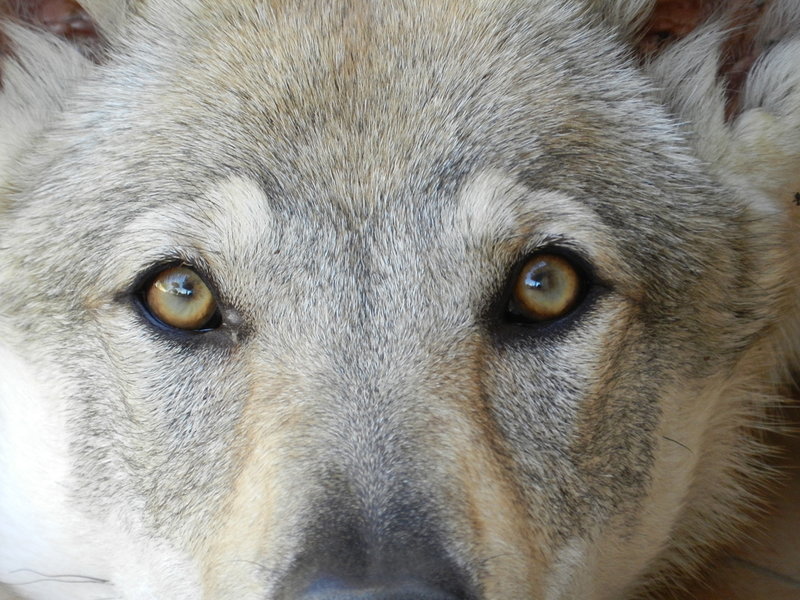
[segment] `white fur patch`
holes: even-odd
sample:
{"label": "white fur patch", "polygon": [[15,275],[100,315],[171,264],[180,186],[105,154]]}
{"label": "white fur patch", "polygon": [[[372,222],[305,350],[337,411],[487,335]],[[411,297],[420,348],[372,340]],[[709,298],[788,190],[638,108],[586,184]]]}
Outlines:
{"label": "white fur patch", "polygon": [[[123,278],[128,272],[137,270],[138,265],[163,259],[163,255],[172,253],[175,247],[193,247],[214,268],[224,269],[225,265],[219,262],[219,256],[235,256],[243,263],[257,259],[250,254],[266,245],[274,243],[272,236],[274,219],[265,194],[255,182],[241,177],[233,177],[212,184],[190,209],[179,205],[159,206],[142,214],[131,222],[125,229],[125,235],[120,236],[120,245],[114,257],[117,261],[127,256],[130,260],[131,268],[118,270]],[[121,278],[115,285],[122,286],[126,282]]]}
{"label": "white fur patch", "polygon": [[0,540],[0,581],[17,585],[20,592],[31,598],[44,600],[105,598],[109,596],[109,587],[98,583],[93,578],[104,579],[107,573],[98,544],[97,523],[92,523],[70,508],[67,493],[70,468],[64,414],[54,391],[66,385],[56,372],[46,384],[38,379],[33,369],[18,358],[8,347],[0,345]]}
{"label": "white fur patch", "polygon": [[10,585],[16,595],[33,600],[96,600],[123,597],[127,600],[151,600],[155,598],[174,600],[194,600],[201,595],[198,571],[192,559],[161,541],[152,539],[130,516],[120,514],[104,523],[78,510],[69,497],[72,467],[62,401],[67,394],[65,379],[49,369],[50,380],[43,382],[32,367],[24,362],[6,345],[0,345],[0,540],[0,582]]}
{"label": "white fur patch", "polygon": [[460,232],[480,246],[500,240],[516,240],[525,244],[527,252],[551,245],[564,245],[584,253],[597,268],[599,276],[618,281],[620,293],[635,289],[637,285],[621,255],[616,245],[614,232],[587,206],[577,199],[562,193],[549,190],[534,190],[516,182],[506,175],[495,171],[489,171],[479,174],[464,187],[454,218],[454,231]]}

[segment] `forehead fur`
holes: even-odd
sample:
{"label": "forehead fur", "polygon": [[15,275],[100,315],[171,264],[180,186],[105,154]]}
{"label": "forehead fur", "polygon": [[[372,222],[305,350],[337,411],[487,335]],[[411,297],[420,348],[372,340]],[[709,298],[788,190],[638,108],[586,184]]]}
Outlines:
{"label": "forehead fur", "polygon": [[[571,12],[547,2],[390,2],[377,5],[367,2],[301,3],[155,3],[148,4],[146,19],[135,20],[126,48],[116,56],[101,83],[109,104],[98,109],[94,90],[91,95],[96,129],[107,132],[107,145],[132,144],[158,146],[172,165],[185,164],[195,171],[243,170],[284,192],[312,198],[315,207],[330,199],[356,209],[399,192],[412,183],[418,188],[438,185],[444,173],[453,180],[479,162],[518,164],[538,160],[543,165],[558,149],[547,147],[565,133],[563,146],[594,143],[591,133],[611,126],[621,108],[610,105],[642,95],[634,76],[619,70],[618,49],[592,31],[567,25]],[[584,67],[570,57],[588,44],[594,44],[601,59]],[[131,117],[143,125],[136,132],[122,126]],[[153,163],[148,174],[170,179]],[[196,28],[198,22],[216,22],[216,28]],[[183,118],[164,120],[164,114],[180,114]],[[118,153],[108,147],[109,159]]]}
{"label": "forehead fur", "polygon": [[[117,247],[117,232],[149,208],[173,205],[192,214],[209,199],[208,181],[249,180],[276,222],[298,215],[335,235],[365,226],[435,231],[478,173],[497,172],[514,184],[576,198],[616,233],[621,253],[637,263],[637,271],[662,274],[718,253],[708,247],[709,231],[728,228],[739,209],[707,201],[713,192],[662,109],[648,100],[645,85],[610,38],[556,2],[383,2],[271,3],[147,2],[107,62],[79,93],[50,142],[57,147],[44,164],[29,165],[19,177],[33,180],[24,210],[65,221],[61,240],[43,218],[31,224],[50,247],[72,247],[78,234],[85,244]],[[593,48],[592,60],[584,58],[587,45]],[[488,203],[503,195],[485,194]],[[94,278],[97,264],[86,265]],[[214,200],[224,205],[225,193]]]}

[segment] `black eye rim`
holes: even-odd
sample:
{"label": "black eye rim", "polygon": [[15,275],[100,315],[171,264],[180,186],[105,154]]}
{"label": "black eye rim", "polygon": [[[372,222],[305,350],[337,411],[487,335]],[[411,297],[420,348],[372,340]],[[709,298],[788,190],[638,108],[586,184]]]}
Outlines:
{"label": "black eye rim", "polygon": [[[520,256],[513,264],[492,304],[491,312],[494,329],[501,334],[543,337],[563,332],[575,324],[585,313],[591,309],[597,299],[611,288],[599,278],[593,265],[584,255],[573,249],[557,245],[549,245],[534,249]],[[532,320],[512,311],[510,307],[514,301],[514,288],[526,265],[539,256],[552,256],[559,257],[567,262],[574,268],[580,283],[577,296],[567,312],[552,319],[540,320]]]}
{"label": "black eye rim", "polygon": [[[209,274],[209,270],[191,261],[173,259],[158,262],[143,271],[136,279],[130,288],[128,295],[139,312],[151,325],[163,331],[179,335],[185,335],[194,336],[212,333],[222,328],[225,324],[222,311],[222,304],[213,279]],[[183,329],[166,323],[154,314],[147,301],[147,294],[148,290],[158,276],[165,271],[179,267],[191,270],[202,280],[209,290],[216,304],[216,310],[202,328],[194,329]]]}

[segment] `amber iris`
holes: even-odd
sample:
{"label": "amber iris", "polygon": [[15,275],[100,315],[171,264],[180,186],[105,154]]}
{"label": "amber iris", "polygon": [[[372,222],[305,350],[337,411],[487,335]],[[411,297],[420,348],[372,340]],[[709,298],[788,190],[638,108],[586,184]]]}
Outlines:
{"label": "amber iris", "polygon": [[582,278],[578,271],[567,258],[559,255],[542,253],[532,256],[522,268],[514,285],[510,308],[511,313],[525,321],[542,322],[557,319],[569,313],[575,306],[580,298],[582,287]]}
{"label": "amber iris", "polygon": [[144,299],[152,315],[165,324],[178,329],[197,331],[207,329],[217,313],[217,304],[211,291],[201,277],[189,267],[179,266],[166,269],[155,276],[146,291]]}

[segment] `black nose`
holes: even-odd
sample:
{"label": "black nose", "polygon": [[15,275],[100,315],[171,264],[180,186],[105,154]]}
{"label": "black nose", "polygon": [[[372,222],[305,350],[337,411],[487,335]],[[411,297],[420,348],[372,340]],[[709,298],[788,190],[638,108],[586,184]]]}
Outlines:
{"label": "black nose", "polygon": [[395,582],[385,585],[374,584],[367,587],[349,587],[343,583],[327,578],[321,578],[315,582],[300,596],[300,600],[461,600],[460,598],[418,582]]}
{"label": "black nose", "polygon": [[280,600],[475,600],[481,596],[473,588],[472,580],[446,549],[445,538],[436,527],[438,521],[418,504],[396,502],[381,514],[381,520],[372,520],[353,510],[354,501],[346,496],[344,501],[330,500],[322,510],[316,522],[310,522],[303,550],[295,559],[274,597]]}

